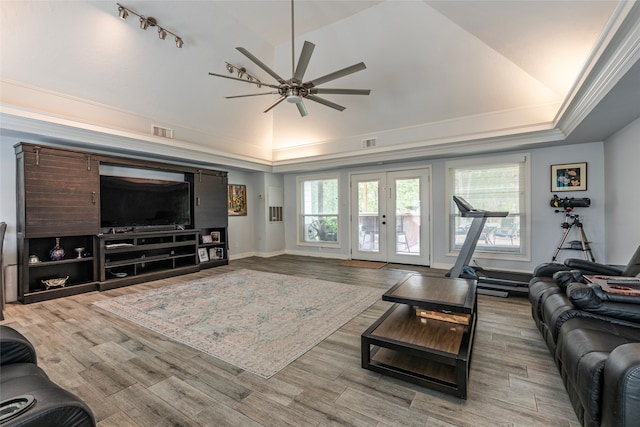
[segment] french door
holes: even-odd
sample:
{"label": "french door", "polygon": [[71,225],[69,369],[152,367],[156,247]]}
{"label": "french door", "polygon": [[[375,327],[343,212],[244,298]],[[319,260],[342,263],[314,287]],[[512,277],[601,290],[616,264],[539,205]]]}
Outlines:
{"label": "french door", "polygon": [[351,255],[353,259],[423,265],[429,265],[429,184],[430,168],[409,170],[351,175]]}

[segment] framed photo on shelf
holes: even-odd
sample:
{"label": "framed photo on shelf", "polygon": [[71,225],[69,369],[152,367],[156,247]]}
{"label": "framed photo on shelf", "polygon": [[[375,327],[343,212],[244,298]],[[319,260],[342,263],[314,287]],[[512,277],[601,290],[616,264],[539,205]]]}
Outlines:
{"label": "framed photo on shelf", "polygon": [[208,243],[212,243],[213,241],[212,237],[213,236],[204,234],[204,235],[201,236],[202,243],[204,244]]}
{"label": "framed photo on shelf", "polygon": [[215,255],[218,260],[224,259],[224,250],[225,249],[217,247],[219,248],[214,248],[215,250]]}
{"label": "framed photo on shelf", "polygon": [[228,184],[228,216],[247,216],[247,206],[246,185],[242,185]]}
{"label": "framed photo on shelf", "polygon": [[198,251],[199,261],[201,262],[205,262],[209,261],[209,256],[208,256],[206,248],[199,248]]}
{"label": "framed photo on shelf", "polygon": [[586,161],[581,163],[551,165],[551,192],[574,191],[583,191],[587,190],[587,165]]}
{"label": "framed photo on shelf", "polygon": [[210,235],[211,238],[213,243],[219,243],[221,242],[220,237],[220,232],[218,231],[212,231]]}

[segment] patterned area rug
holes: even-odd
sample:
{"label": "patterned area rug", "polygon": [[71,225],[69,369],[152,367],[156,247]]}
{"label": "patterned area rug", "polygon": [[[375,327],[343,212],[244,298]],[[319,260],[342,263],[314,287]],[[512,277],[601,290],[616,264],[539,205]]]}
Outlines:
{"label": "patterned area rug", "polygon": [[98,307],[265,378],[269,378],[320,342],[381,298],[382,290],[373,288],[249,270],[240,270],[211,277],[95,302]]}

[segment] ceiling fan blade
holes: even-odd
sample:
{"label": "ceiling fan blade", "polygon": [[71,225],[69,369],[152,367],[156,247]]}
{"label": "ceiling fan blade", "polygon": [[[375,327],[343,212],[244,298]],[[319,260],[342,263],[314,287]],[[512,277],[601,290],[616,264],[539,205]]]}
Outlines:
{"label": "ceiling fan blade", "polygon": [[237,98],[250,97],[256,96],[267,95],[277,94],[280,92],[274,91],[272,92],[261,93],[253,94],[240,95],[232,96],[227,96],[224,98],[229,99]]}
{"label": "ceiling fan blade", "polygon": [[318,97],[314,95],[309,95],[305,97],[305,98],[319,103],[337,110],[342,111],[346,108],[340,105],[327,100],[323,98]]}
{"label": "ceiling fan blade", "polygon": [[323,83],[337,79],[359,71],[366,69],[365,63],[361,62],[359,63],[345,68],[326,75],[310,81],[304,84],[305,87],[310,88],[317,86]]}
{"label": "ceiling fan blade", "polygon": [[286,98],[287,97],[283,96],[281,97],[275,101],[264,110],[264,113],[266,113],[272,109],[280,103],[286,99]]}
{"label": "ceiling fan blade", "polygon": [[296,104],[301,116],[304,117],[308,115],[306,108],[303,102],[301,101],[297,103]]}
{"label": "ceiling fan blade", "polygon": [[245,49],[245,48],[239,47],[235,48],[270,75],[280,83],[285,83],[285,80],[269,67]]}
{"label": "ceiling fan blade", "polygon": [[248,83],[256,85],[260,87],[261,86],[265,86],[277,89],[280,87],[275,85],[256,81],[252,81],[221,74],[213,73],[209,72],[208,74],[213,76],[225,78],[229,79]]}
{"label": "ceiling fan blade", "polygon": [[356,95],[369,95],[372,90],[366,89],[342,89],[320,88],[314,88],[309,90],[309,93],[314,94],[318,93],[319,94],[335,94]]}
{"label": "ceiling fan blade", "polygon": [[312,55],[315,46],[312,42],[305,41],[298,62],[293,78],[294,82],[301,83]]}

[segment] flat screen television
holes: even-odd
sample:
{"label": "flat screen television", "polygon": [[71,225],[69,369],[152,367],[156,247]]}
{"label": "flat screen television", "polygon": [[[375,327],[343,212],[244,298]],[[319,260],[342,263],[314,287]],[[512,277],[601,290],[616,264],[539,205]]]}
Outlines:
{"label": "flat screen television", "polygon": [[181,182],[153,179],[100,175],[100,219],[102,228],[151,227],[177,225],[185,227],[191,224],[190,186],[188,182]]}

